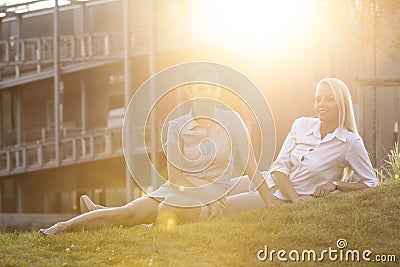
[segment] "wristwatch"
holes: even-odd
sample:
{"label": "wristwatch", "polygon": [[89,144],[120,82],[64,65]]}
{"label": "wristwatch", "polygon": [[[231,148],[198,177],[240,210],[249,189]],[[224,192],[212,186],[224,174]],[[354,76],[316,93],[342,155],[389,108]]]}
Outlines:
{"label": "wristwatch", "polygon": [[335,186],[335,190],[338,190],[338,183],[339,182],[335,181],[330,182]]}

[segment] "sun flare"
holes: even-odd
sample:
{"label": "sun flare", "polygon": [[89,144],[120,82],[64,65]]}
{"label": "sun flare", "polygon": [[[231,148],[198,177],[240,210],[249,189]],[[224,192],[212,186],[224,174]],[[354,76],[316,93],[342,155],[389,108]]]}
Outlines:
{"label": "sun flare", "polygon": [[245,46],[251,46],[280,45],[286,42],[306,29],[312,15],[313,2],[316,0],[284,0],[280,1],[272,0],[221,0],[217,1],[209,0],[198,1],[197,4],[192,6],[192,25],[194,34],[193,39],[200,42],[208,42],[223,43],[233,47],[245,45]]}

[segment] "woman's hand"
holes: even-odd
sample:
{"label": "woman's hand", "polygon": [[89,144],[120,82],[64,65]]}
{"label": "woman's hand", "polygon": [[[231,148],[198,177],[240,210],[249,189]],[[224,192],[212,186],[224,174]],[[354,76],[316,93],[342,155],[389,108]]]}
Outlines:
{"label": "woman's hand", "polygon": [[212,203],[207,205],[207,206],[209,209],[209,215],[207,220],[221,219],[223,216],[226,205],[225,202],[226,201],[225,198],[223,198]]}
{"label": "woman's hand", "polygon": [[336,190],[336,186],[335,185],[331,183],[326,183],[328,184],[318,185],[316,188],[314,192],[314,197],[317,197],[315,198],[326,196],[327,194]]}
{"label": "woman's hand", "polygon": [[302,196],[297,193],[293,187],[288,175],[279,171],[275,171],[271,173],[271,176],[274,181],[276,185],[285,196],[293,202],[295,202],[295,199],[303,199]]}

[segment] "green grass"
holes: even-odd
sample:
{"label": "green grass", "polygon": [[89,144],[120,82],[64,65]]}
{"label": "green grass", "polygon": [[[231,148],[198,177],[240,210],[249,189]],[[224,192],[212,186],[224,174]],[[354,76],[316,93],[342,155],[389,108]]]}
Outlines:
{"label": "green grass", "polygon": [[[336,242],[339,238],[345,238],[349,246],[344,250],[371,250],[374,254],[396,255],[397,264],[400,260],[400,181],[390,180],[377,188],[348,193],[342,193],[304,203],[290,204],[267,210],[255,210],[228,216],[221,220],[207,223],[195,223],[167,228],[163,226],[127,228],[108,228],[100,230],[90,230],[62,234],[55,237],[45,238],[36,233],[16,233],[0,235],[0,266],[102,266],[106,265],[125,266],[255,266],[280,265],[279,260],[261,262],[257,258],[257,252],[267,244],[269,250],[299,250],[312,249],[319,253],[325,249],[337,249]],[[362,265],[375,266],[371,262],[350,263],[336,261],[337,265]],[[312,263],[307,261],[300,264],[307,266]],[[324,263],[331,263],[326,255]],[[313,265],[322,265],[320,261]],[[380,266],[389,266],[386,262]],[[296,266],[300,263],[291,263]]]}

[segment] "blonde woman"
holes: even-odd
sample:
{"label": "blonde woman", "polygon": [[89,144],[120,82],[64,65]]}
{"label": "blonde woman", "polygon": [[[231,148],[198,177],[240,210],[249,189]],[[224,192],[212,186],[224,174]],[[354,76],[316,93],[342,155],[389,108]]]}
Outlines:
{"label": "blonde woman", "polygon": [[[315,107],[318,117],[309,118],[303,117],[295,120],[277,158],[273,163],[268,171],[263,172],[265,180],[273,193],[276,205],[289,202],[305,201],[314,198],[322,197],[334,191],[340,191],[345,192],[378,186],[378,181],[361,138],[358,133],[355,120],[350,92],[345,83],[335,78],[324,78],[317,84],[315,95]],[[244,191],[249,186],[249,181],[245,176],[232,193],[235,194],[227,198],[227,212],[236,212],[248,209],[266,207],[257,193],[250,194]]]}

